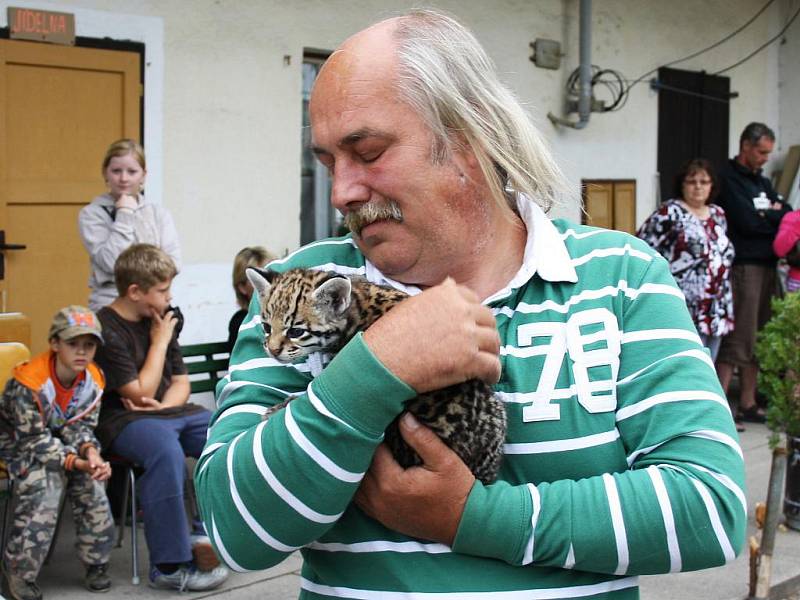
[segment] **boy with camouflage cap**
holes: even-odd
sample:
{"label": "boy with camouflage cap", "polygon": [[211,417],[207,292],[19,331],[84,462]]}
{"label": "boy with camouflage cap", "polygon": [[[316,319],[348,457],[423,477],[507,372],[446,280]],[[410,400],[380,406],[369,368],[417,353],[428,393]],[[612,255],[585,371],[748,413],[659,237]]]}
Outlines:
{"label": "boy with camouflage cap", "polygon": [[101,370],[92,362],[98,346],[103,341],[100,323],[94,313],[82,306],[68,306],[55,315],[49,333],[50,349],[15,368],[0,401],[0,458],[5,461],[14,483],[15,510],[2,562],[9,595],[18,600],[37,600],[43,597],[35,581],[46,557],[55,531],[61,494],[65,492],[70,501],[77,529],[76,553],[86,567],[85,584],[91,592],[105,592],[112,586],[107,571],[113,540],[114,524],[102,482],[108,479],[111,473],[110,465],[101,458],[99,445],[94,435],[105,381]]}

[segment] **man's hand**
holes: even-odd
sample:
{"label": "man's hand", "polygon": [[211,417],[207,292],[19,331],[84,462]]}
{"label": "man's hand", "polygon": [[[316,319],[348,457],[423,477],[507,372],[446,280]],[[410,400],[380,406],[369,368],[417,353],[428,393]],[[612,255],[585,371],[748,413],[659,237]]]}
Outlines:
{"label": "man's hand", "polygon": [[396,376],[420,393],[442,388],[474,378],[482,379],[489,383],[495,383],[500,375],[499,347],[500,342],[493,313],[482,305],[474,292],[448,278],[444,282],[402,302],[373,324],[364,334],[364,341],[379,360]]}
{"label": "man's hand", "polygon": [[151,312],[151,322],[150,337],[152,346],[158,346],[166,350],[172,338],[177,323],[177,319],[174,315],[173,311],[170,310],[162,317],[154,308]]}
{"label": "man's hand", "polygon": [[411,415],[407,413],[400,419],[400,432],[408,444],[419,454],[425,464],[404,470],[394,459],[386,446],[381,444],[376,451],[372,463],[355,495],[355,501],[361,510],[387,527],[406,535],[452,545],[467,498],[476,479],[457,455],[441,441],[433,431],[422,425]]}
{"label": "man's hand", "polygon": [[161,403],[157,400],[153,398],[143,396],[139,402],[136,402],[129,398],[121,397],[121,401],[127,410],[134,411],[147,411],[160,410],[162,407]]}

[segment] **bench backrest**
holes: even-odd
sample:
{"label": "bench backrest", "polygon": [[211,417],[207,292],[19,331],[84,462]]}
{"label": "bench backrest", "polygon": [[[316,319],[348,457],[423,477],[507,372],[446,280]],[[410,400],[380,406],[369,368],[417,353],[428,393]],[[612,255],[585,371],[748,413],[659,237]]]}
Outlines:
{"label": "bench backrest", "polygon": [[[191,393],[214,391],[217,383],[225,374],[228,368],[229,360],[229,349],[227,341],[219,342],[185,345],[181,345],[181,352],[188,370],[190,377]],[[207,377],[196,378],[191,376],[197,374],[203,374]]]}

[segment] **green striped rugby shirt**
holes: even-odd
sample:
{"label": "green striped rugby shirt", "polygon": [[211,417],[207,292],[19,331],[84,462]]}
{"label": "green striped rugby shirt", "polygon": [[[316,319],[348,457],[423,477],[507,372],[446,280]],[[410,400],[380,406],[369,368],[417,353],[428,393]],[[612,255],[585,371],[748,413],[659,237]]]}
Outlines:
{"label": "green striped rugby shirt", "polygon": [[[350,503],[385,428],[415,393],[380,364],[358,335],[324,368],[320,356],[289,366],[265,356],[256,300],[241,328],[228,376],[217,386],[218,406],[195,477],[201,511],[218,553],[235,571],[270,568],[298,549],[304,557],[301,598],[448,599],[615,598],[638,598],[637,575],[692,570],[720,565],[733,559],[743,545],[746,519],[743,460],[732,418],[708,354],[703,348],[665,261],[640,240],[623,233],[549,220],[534,203],[519,204],[529,232],[523,267],[507,288],[488,298],[501,338],[502,377],[495,388],[506,404],[509,424],[500,479],[489,487],[477,482],[471,491],[453,547],[405,537],[366,517]],[[377,283],[391,283],[414,294],[417,290],[388,280],[367,261],[349,237],[315,242],[270,265],[275,270],[310,267],[363,276]],[[260,420],[265,408],[292,395],[296,399],[267,422]]]}

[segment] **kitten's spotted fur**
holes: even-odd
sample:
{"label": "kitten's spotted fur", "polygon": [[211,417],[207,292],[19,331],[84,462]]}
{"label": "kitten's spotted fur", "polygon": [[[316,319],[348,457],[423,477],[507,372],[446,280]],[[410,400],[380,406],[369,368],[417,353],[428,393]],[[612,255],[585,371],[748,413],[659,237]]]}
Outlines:
{"label": "kitten's spotted fur", "polygon": [[[337,352],[358,332],[366,329],[381,316],[406,297],[404,292],[373,284],[361,278],[343,276],[335,273],[295,268],[282,274],[250,268],[247,275],[259,297],[261,309],[260,313],[265,332],[265,350],[280,362],[296,361],[314,352]],[[460,384],[423,394],[407,402],[406,409],[438,434],[462,459],[476,477],[485,483],[490,483],[496,478],[501,462],[506,429],[506,415],[503,403],[495,397],[490,386],[479,380],[471,380]],[[422,463],[420,459],[401,437],[396,419],[386,430],[385,441],[399,463],[405,468]],[[285,406],[285,402],[270,409],[265,418]]]}

